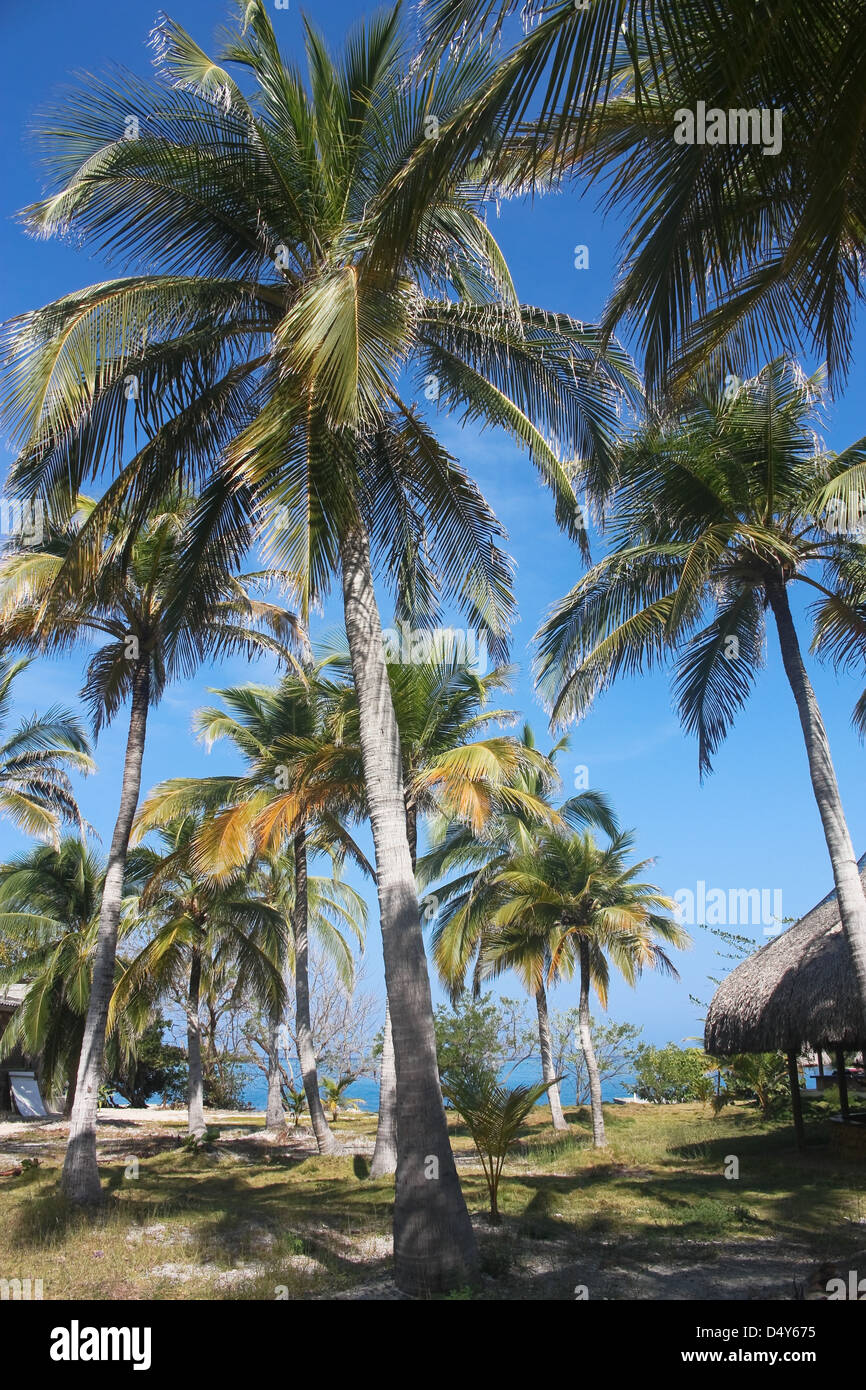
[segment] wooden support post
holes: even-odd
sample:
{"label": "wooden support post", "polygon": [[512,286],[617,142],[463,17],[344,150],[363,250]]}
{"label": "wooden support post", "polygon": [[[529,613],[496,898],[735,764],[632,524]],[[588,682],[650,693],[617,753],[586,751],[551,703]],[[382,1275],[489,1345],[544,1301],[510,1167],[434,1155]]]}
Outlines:
{"label": "wooden support post", "polygon": [[845,1066],[844,1053],[842,1049],[836,1049],[836,1064],[839,1086],[840,1108],[843,1121],[847,1123],[849,1119],[849,1102],[846,1071]]}
{"label": "wooden support post", "polygon": [[794,1124],[797,1146],[802,1149],[804,1143],[804,1130],[798,1068],[798,1055],[796,1051],[788,1051],[787,1058],[789,1079],[791,1094]]}

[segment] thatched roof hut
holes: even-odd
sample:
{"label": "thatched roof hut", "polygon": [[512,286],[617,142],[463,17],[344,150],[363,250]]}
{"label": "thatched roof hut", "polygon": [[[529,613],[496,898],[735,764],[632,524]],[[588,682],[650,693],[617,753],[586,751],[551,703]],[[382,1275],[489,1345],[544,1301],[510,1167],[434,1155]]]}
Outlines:
{"label": "thatched roof hut", "polygon": [[[850,1050],[866,1046],[866,1036],[849,948],[839,918],[834,890],[796,923],[734,969],[715,992],[705,1023],[705,1045],[708,1052],[721,1056],[747,1052],[802,1051],[806,1044],[815,1049]],[[866,854],[859,861],[862,882],[866,888]]]}
{"label": "thatched roof hut", "polygon": [[[780,1051],[787,1055],[798,1138],[803,1136],[796,1060],[805,1047],[836,1052],[843,1116],[848,1117],[843,1052],[866,1047],[866,1032],[847,940],[842,929],[834,890],[797,922],[735,968],[721,984],[712,999],[705,1023],[705,1050],[715,1055]],[[866,853],[857,863],[866,889]]]}

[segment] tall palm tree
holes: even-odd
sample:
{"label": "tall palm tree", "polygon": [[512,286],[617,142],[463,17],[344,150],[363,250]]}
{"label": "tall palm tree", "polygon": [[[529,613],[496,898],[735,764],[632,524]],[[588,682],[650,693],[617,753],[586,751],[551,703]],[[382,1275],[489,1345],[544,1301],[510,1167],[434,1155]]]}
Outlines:
{"label": "tall palm tree", "polygon": [[559,975],[579,974],[579,1031],[590,1087],[594,1146],[604,1147],[605,1137],[600,1076],[592,1040],[590,1012],[590,988],[594,986],[602,1005],[606,1006],[610,959],[631,985],[646,966],[677,974],[661,943],[682,947],[688,944],[688,935],[670,915],[677,907],[652,884],[636,880],[650,861],[631,862],[632,835],[620,832],[605,846],[599,846],[589,831],[578,833],[542,829],[536,833],[531,852],[514,855],[499,874],[496,885],[500,900],[491,913],[492,934],[485,942],[482,969],[494,974],[513,967],[531,981]]}
{"label": "tall palm tree", "polygon": [[[362,779],[358,761],[350,756],[348,771],[341,751],[336,754],[323,725],[332,696],[314,669],[286,676],[278,686],[248,685],[216,691],[224,705],[198,710],[195,725],[209,748],[219,739],[227,739],[247,763],[247,771],[239,776],[169,779],[152,790],[140,810],[136,833],[140,836],[196,809],[211,813],[199,829],[198,863],[215,877],[235,874],[256,856],[269,856],[281,863],[286,840],[293,860],[290,873],[284,865],[271,886],[279,892],[281,908],[290,910],[298,1051],[311,1122],[320,1152],[333,1152],[337,1148],[321,1102],[311,1018],[309,983],[309,852],[323,850],[338,860],[349,854],[365,873],[373,871],[343,822],[363,802]],[[323,746],[327,751],[326,766],[311,779],[303,774],[311,760],[316,760]],[[271,1017],[271,1033],[278,1031],[280,1019]]]}
{"label": "tall palm tree", "polygon": [[[863,666],[866,605],[866,550],[856,534],[859,521],[855,501],[864,495],[864,442],[836,456],[820,449],[814,429],[822,376],[806,378],[796,365],[777,360],[733,394],[701,396],[675,418],[644,427],[622,445],[610,553],[593,566],[555,608],[539,634],[541,686],[560,722],[583,715],[596,695],[616,679],[674,657],[674,689],[684,727],[698,736],[700,773],[709,772],[712,758],[749,694],[765,653],[765,613],[771,612],[804,736],[812,786],[821,819],[866,1020],[866,902],[842,805],[825,726],[803,658],[789,597],[794,584],[814,595],[813,647],[823,656]],[[855,711],[863,726],[866,696]]]}
{"label": "tall palm tree", "polygon": [[[584,323],[519,304],[504,258],[482,215],[484,172],[474,152],[451,164],[426,195],[416,231],[396,257],[385,252],[382,210],[405,168],[492,69],[480,54],[427,76],[409,68],[396,8],[354,33],[337,63],[307,24],[308,81],[283,62],[264,0],[245,0],[216,61],[168,18],[156,29],[158,80],[149,84],[122,72],[85,85],[46,121],[44,138],[55,191],[24,214],[31,229],[45,236],[72,229],[96,248],[121,254],[134,273],[66,297],[12,325],[4,409],[21,447],[12,482],[17,494],[53,496],[87,471],[110,467],[115,479],[87,537],[92,557],[113,509],[123,500],[141,515],[178,472],[202,484],[201,534],[217,533],[239,514],[261,518],[273,554],[294,576],[303,618],[339,575],[361,721],[361,741],[374,843],[388,992],[395,1038],[401,1149],[394,1217],[397,1282],[413,1293],[474,1283],[478,1256],[450,1148],[437,1075],[432,1005],[405,823],[397,727],[390,695],[373,576],[376,565],[398,590],[405,617],[431,619],[441,596],[455,603],[501,653],[513,604],[500,527],[478,490],[398,386],[409,374],[443,410],[502,426],[528,453],[555,497],[558,522],[577,537],[584,533],[569,463],[575,454],[606,454],[620,395],[635,383],[627,357]],[[129,414],[152,435],[124,466],[117,464]],[[239,66],[253,93],[248,97],[226,67]],[[135,382],[136,410],[127,411],[130,377]],[[435,1158],[440,1180],[426,1179]]]}
{"label": "tall palm tree", "polygon": [[[841,380],[851,362],[853,312],[862,294],[859,264],[866,249],[866,57],[866,15],[857,0],[814,0],[809,5],[741,0],[566,0],[551,5],[516,0],[419,0],[422,28],[431,62],[449,46],[470,50],[479,43],[495,44],[509,17],[520,9],[525,31],[505,53],[485,92],[443,129],[437,147],[419,158],[393,215],[396,245],[412,226],[413,199],[447,162],[485,141],[494,151],[521,130],[531,107],[535,124],[527,143],[526,179],[539,181],[573,171],[600,188],[603,205],[626,216],[623,269],[604,318],[608,328],[627,315],[645,348],[648,382],[658,387],[704,362],[748,376],[773,340],[794,353],[802,343],[826,356],[832,375]],[[722,111],[725,136],[676,140],[680,112],[697,114],[699,102],[707,112]],[[763,137],[752,134],[749,112],[764,110],[777,121],[779,138],[768,155]],[[738,120],[734,137],[727,132],[729,111]],[[741,115],[751,138],[739,137]]]}
{"label": "tall palm tree", "polygon": [[285,999],[284,977],[280,965],[286,953],[284,916],[260,894],[250,874],[241,873],[222,883],[206,880],[194,865],[193,852],[201,818],[189,815],[160,831],[160,848],[142,845],[131,852],[130,870],[142,884],[139,902],[139,925],[151,937],[127,967],[115,989],[110,1013],[143,1004],[149,1009],[160,995],[173,988],[185,996],[188,1062],[188,1133],[199,1137],[205,1132],[201,1004],[213,978],[225,978],[228,968],[237,1000],[255,999],[269,1009],[280,1009]]}
{"label": "tall palm tree", "polygon": [[[128,514],[117,517],[94,569],[80,570],[76,560],[81,534],[96,507],[91,501],[79,498],[76,512],[62,525],[53,522],[41,547],[7,551],[0,564],[0,641],[48,653],[61,652],[96,635],[101,644],[88,662],[84,696],[92,712],[96,733],[130,699],[129,726],[118,813],[110,845],[102,897],[93,978],[62,1181],[65,1194],[78,1203],[98,1202],[102,1197],[96,1154],[96,1119],[109,1004],[114,984],[116,944],[130,834],[139,794],[148,713],[170,680],[190,675],[200,661],[222,655],[267,650],[289,660],[286,642],[296,641],[296,621],[282,609],[251,598],[246,586],[228,568],[246,533],[241,523],[232,537],[214,535],[206,546],[196,546],[192,528],[201,510],[193,498],[164,498],[160,509],[142,523]],[[197,549],[190,569],[190,549]]]}
{"label": "tall palm tree", "polygon": [[[492,915],[500,900],[499,877],[515,855],[531,853],[539,828],[594,824],[613,836],[619,827],[605,796],[591,790],[570,799],[556,812],[550,797],[559,780],[553,760],[568,744],[561,739],[544,759],[536,752],[534,735],[527,724],[521,736],[527,759],[507,788],[500,788],[495,809],[483,826],[475,828],[441,816],[434,824],[433,846],[419,863],[418,877],[423,885],[441,884],[434,892],[439,906],[433,930],[433,954],[442,980],[454,996],[463,990],[473,956],[476,962],[473,974],[475,990],[480,989],[487,938],[492,928]],[[541,1062],[554,1129],[566,1128],[553,1062],[545,972],[541,967],[521,971],[523,982],[536,1001]]]}
{"label": "tall palm tree", "polygon": [[[25,833],[48,841],[59,849],[61,823],[74,824],[83,835],[85,829],[69,778],[70,770],[86,774],[94,769],[88,737],[78,717],[56,705],[42,715],[23,720],[0,744],[0,813]],[[10,659],[0,658],[0,724],[9,716],[15,678],[31,663],[29,658]]]}

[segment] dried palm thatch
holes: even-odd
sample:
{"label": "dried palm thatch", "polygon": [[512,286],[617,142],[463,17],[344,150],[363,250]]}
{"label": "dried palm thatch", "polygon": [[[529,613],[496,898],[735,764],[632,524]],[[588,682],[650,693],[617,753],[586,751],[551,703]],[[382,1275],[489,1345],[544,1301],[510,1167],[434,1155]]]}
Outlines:
{"label": "dried palm thatch", "polygon": [[[797,1053],[806,1045],[854,1050],[866,1046],[866,1034],[849,949],[839,918],[835,890],[795,924],[735,968],[716,990],[705,1023],[705,1047],[708,1052],[721,1056],[749,1052],[783,1051]],[[866,854],[859,861],[861,878],[866,888]]]}

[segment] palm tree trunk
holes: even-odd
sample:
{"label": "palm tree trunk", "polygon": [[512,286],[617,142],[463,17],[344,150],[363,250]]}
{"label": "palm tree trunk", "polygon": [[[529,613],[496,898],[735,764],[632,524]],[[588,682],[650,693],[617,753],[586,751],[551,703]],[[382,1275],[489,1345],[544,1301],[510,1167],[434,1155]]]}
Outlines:
{"label": "palm tree trunk", "polygon": [[567,1126],[562,1107],[558,1084],[555,1080],[555,1071],[553,1066],[549,1019],[546,992],[542,982],[535,995],[537,1009],[543,1080],[551,1083],[547,1093],[554,1130],[566,1130]]}
{"label": "palm tree trunk", "polygon": [[317,1063],[311,1028],[309,987],[308,908],[306,831],[302,827],[294,836],[295,886],[295,904],[292,920],[295,956],[296,1029],[299,1058],[309,1113],[319,1153],[331,1153],[338,1151],[338,1145],[328,1125],[319,1090]]}
{"label": "palm tree trunk", "polygon": [[478,1252],[451,1150],[439,1083],[431,992],[408,840],[402,781],[401,747],[385,661],[381,623],[375,596],[366,531],[359,521],[340,538],[345,621],[360,717],[360,741],[375,853],[386,982],[393,1034],[397,1088],[397,1134],[398,1154],[394,1215],[395,1278],[399,1288],[411,1294],[429,1294],[478,1283]]}
{"label": "palm tree trunk", "polygon": [[396,1103],[396,1074],[390,1008],[386,999],[385,1023],[380,1071],[380,1093],[376,1137],[370,1172],[372,1178],[379,1178],[396,1172],[397,1164]]}
{"label": "palm tree trunk", "polygon": [[594,1147],[600,1148],[605,1146],[606,1140],[602,1105],[601,1082],[591,1034],[590,1011],[590,953],[588,941],[580,940],[580,989],[579,1012],[579,1033],[589,1081]]}
{"label": "palm tree trunk", "polygon": [[276,1009],[270,1014],[268,1033],[268,1082],[266,1116],[266,1130],[276,1130],[284,1128],[285,1120],[282,1101],[279,1059],[279,1033],[282,1020],[281,1010]]}
{"label": "palm tree trunk", "polygon": [[200,949],[193,948],[191,958],[187,1006],[188,1074],[188,1133],[200,1138],[205,1132],[203,1077],[201,1043],[201,1022],[199,1014],[202,960]]}
{"label": "palm tree trunk", "polygon": [[802,657],[785,587],[780,583],[766,588],[776,622],[784,667],[795,698],[805,741],[813,791],[820,815],[833,871],[841,920],[849,947],[860,999],[861,1017],[866,1028],[866,900],[854,850],[844,814],[824,723]]}
{"label": "palm tree trunk", "polygon": [[[371,1177],[376,1178],[395,1173],[397,1166],[396,1101],[396,1073],[394,1055],[393,1033],[389,1005],[386,998],[385,1026],[380,1074],[380,1094],[376,1138],[371,1167]],[[417,812],[414,806],[410,803],[404,777],[404,801],[406,808],[406,825],[413,875],[417,866]]]}
{"label": "palm tree trunk", "polygon": [[137,662],[133,676],[130,721],[123,771],[120,804],[110,847],[101,904],[92,982],[61,1184],[66,1197],[77,1203],[94,1203],[102,1200],[96,1149],[96,1128],[99,1086],[102,1082],[107,1016],[114,985],[117,937],[129,840],[140,791],[141,769],[144,752],[150,688],[148,658]]}
{"label": "palm tree trunk", "polygon": [[[79,1040],[74,1065],[70,1065],[67,1075],[68,1082],[65,1102],[63,1108],[63,1113],[65,1118],[71,1117],[74,1105],[77,1086],[77,1077],[80,1064],[83,1042]],[[83,1026],[82,1028],[82,1040],[83,1038]]]}
{"label": "palm tree trunk", "polygon": [[69,1077],[69,1084],[64,1105],[64,1116],[69,1117],[73,1111],[77,1086],[77,1066],[76,1069]]}

